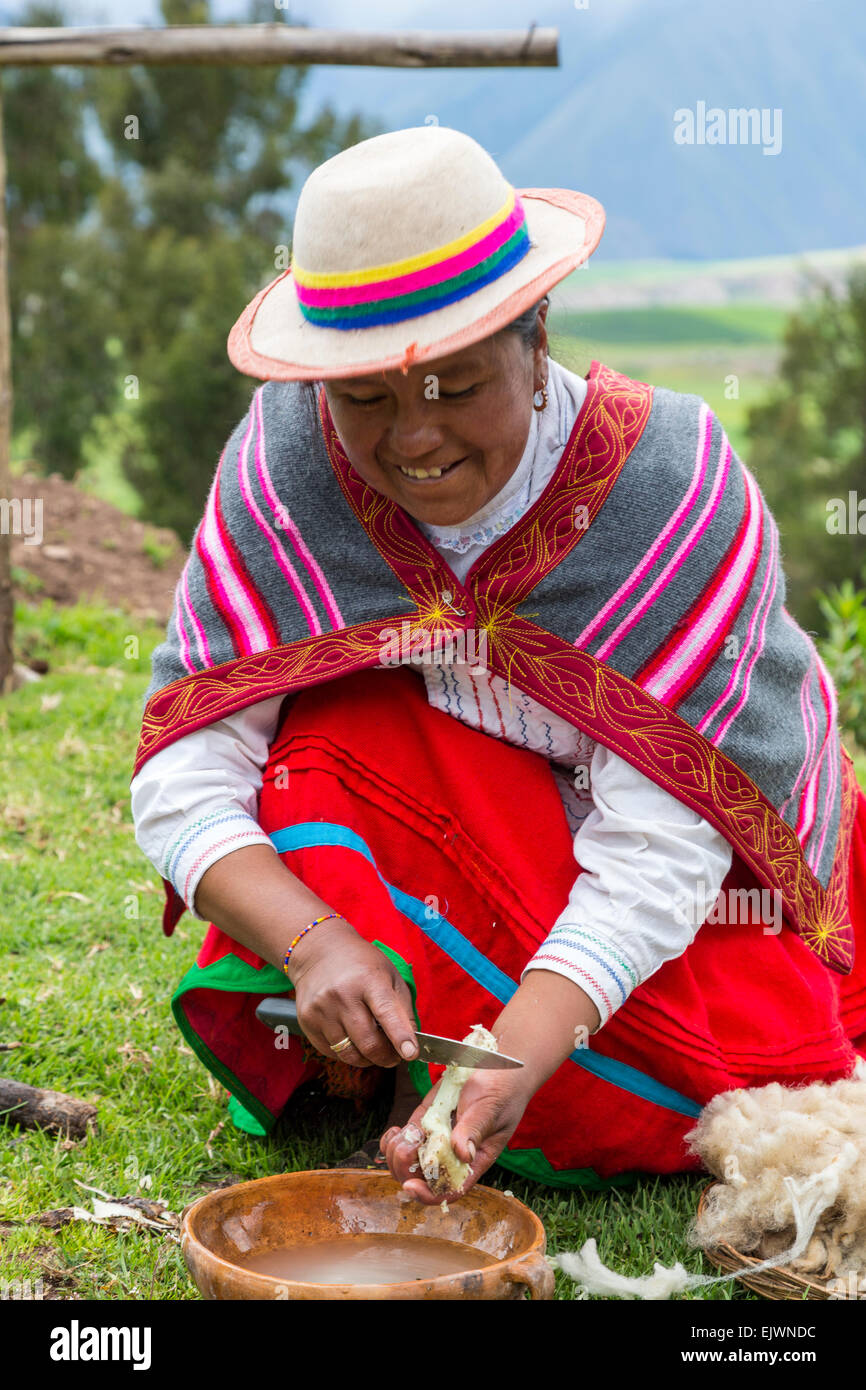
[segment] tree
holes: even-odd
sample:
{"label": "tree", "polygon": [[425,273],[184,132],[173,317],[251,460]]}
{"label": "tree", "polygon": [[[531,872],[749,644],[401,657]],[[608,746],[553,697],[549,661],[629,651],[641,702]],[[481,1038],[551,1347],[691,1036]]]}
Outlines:
{"label": "tree", "polygon": [[[116,317],[109,346],[114,355],[117,397],[111,418],[123,441],[122,468],[143,499],[143,510],[153,523],[175,527],[187,541],[197,521],[223,444],[247,408],[254,384],[230,364],[225,351],[228,332],[247,301],[276,273],[276,250],[291,243],[286,193],[316,164],[376,131],[359,117],[341,120],[328,107],[302,122],[298,111],[308,69],[293,67],[154,67],[94,70],[87,89],[113,160],[113,174],[98,194],[103,242],[111,267]],[[162,0],[162,15],[168,25],[203,23],[209,20],[208,0]],[[274,21],[271,0],[252,0],[247,22]]]}
{"label": "tree", "polygon": [[[93,218],[104,175],[87,147],[81,76],[65,68],[7,68],[3,77],[7,163],[7,220],[11,274],[9,284],[16,428],[34,435],[34,450],[43,469],[71,477],[79,463],[81,441],[94,414],[109,407],[113,398],[114,370],[103,344],[111,321],[100,235]],[[26,26],[61,27],[64,18],[57,5],[30,5],[21,22]]]}
{"label": "tree", "polygon": [[838,296],[826,282],[816,281],[817,292],[788,321],[778,382],[765,402],[748,410],[749,460],[780,526],[784,566],[788,577],[788,606],[804,627],[817,628],[822,614],[816,590],[866,576],[866,268],[856,267],[849,274],[844,292]]}
{"label": "tree", "polygon": [[[245,304],[276,271],[276,248],[290,245],[289,193],[310,168],[376,131],[360,117],[339,119],[328,106],[303,120],[299,112],[306,67],[229,65],[179,67],[13,68],[4,75],[9,173],[8,211],[15,423],[42,469],[73,478],[82,465],[88,439],[112,448],[151,522],[176,528],[189,541],[225,440],[247,408],[253,384],[234,369],[225,354],[228,331]],[[162,17],[168,25],[209,23],[209,0],[162,0]],[[62,27],[64,15],[55,4],[33,4],[22,17],[23,25]],[[290,22],[266,0],[251,0],[246,22]]]}

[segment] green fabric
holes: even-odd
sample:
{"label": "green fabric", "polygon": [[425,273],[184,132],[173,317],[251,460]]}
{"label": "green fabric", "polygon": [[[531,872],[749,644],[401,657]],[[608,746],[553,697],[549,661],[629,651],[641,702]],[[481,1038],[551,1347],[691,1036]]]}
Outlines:
{"label": "green fabric", "polygon": [[509,1150],[506,1146],[497,1160],[497,1164],[519,1176],[551,1187],[568,1189],[583,1188],[599,1191],[615,1188],[632,1186],[640,1175],[634,1172],[617,1175],[609,1179],[601,1179],[592,1167],[574,1170],[555,1170],[540,1149]]}
{"label": "green fabric", "polygon": [[229,1116],[236,1128],[256,1137],[265,1137],[269,1130],[259,1122],[254,1115],[241,1104],[236,1095],[229,1095],[228,1108]]}
{"label": "green fabric", "polygon": [[[265,1107],[214,1054],[194,1029],[187,1016],[183,1001],[185,995],[198,988],[265,995],[290,991],[292,987],[287,975],[268,963],[257,969],[230,953],[207,967],[192,966],[182,979],[171,1001],[172,1012],[184,1037],[201,1062],[226,1088],[236,1100],[234,1111],[228,1106],[232,1121],[247,1133],[268,1134],[279,1118]],[[253,1122],[260,1127],[255,1130],[250,1127]],[[246,1123],[237,1124],[242,1115]]]}
{"label": "green fabric", "polygon": [[260,992],[267,994],[286,992],[294,988],[285,974],[272,965],[266,964],[257,969],[231,953],[204,968],[194,964],[182,979],[173,998],[172,1003],[191,989],[198,987],[233,992]]}

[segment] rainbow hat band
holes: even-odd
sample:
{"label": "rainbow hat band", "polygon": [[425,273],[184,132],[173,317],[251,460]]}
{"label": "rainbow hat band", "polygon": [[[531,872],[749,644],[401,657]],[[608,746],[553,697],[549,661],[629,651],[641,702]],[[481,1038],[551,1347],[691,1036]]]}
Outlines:
{"label": "rainbow hat band", "polygon": [[228,336],[229,358],[238,369],[260,379],[277,381],[343,379],[397,370],[404,374],[417,364],[452,354],[492,335],[515,320],[593,253],[604,228],[604,210],[598,200],[572,189],[514,187],[487,151],[465,132],[427,123],[375,136],[345,149],[311,171],[300,191],[291,230],[291,262],[249,302]]}
{"label": "rainbow hat band", "polygon": [[291,260],[299,308],[306,321],[335,329],[354,329],[398,322],[426,314],[468,296],[511,270],[531,249],[523,204],[513,189],[499,211],[465,235],[431,251],[393,263],[354,272],[328,273],[307,271]]}

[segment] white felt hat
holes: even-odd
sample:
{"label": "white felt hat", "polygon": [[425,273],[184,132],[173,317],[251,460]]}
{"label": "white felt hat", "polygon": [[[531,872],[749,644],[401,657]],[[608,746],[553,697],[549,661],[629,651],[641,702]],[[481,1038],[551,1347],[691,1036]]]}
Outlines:
{"label": "white felt hat", "polygon": [[434,124],[379,135],[348,148],[316,168],[304,183],[296,210],[291,266],[258,293],[235,324],[228,339],[228,356],[238,369],[256,378],[282,380],[333,378],[370,374],[444,356],[490,335],[512,321],[591,255],[602,235],[606,216],[600,203],[589,195],[565,189],[513,189],[487,152],[467,134]]}

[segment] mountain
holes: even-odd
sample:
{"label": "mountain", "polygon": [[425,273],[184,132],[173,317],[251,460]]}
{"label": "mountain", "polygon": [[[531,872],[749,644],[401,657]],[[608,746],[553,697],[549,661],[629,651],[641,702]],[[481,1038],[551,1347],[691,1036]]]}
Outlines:
{"label": "mountain", "polygon": [[[517,187],[568,186],[592,193],[607,209],[607,228],[594,261],[633,259],[738,259],[847,247],[866,243],[866,7],[861,0],[625,0],[379,0],[360,6],[356,0],[289,0],[275,0],[275,8],[297,21],[326,28],[503,29],[553,24],[561,32],[559,69],[408,70],[325,67],[310,69],[303,112],[329,100],[341,113],[360,108],[388,130],[435,120],[467,131],[488,149]],[[676,143],[676,112],[717,109],[725,116],[741,108],[767,112],[768,131],[781,137],[778,153],[764,154],[762,143]],[[160,23],[156,0],[78,0],[69,5],[67,24]],[[212,0],[211,17],[216,24],[244,18],[245,0]],[[20,23],[25,0],[3,6],[5,23]]]}
{"label": "mountain", "polygon": [[[866,5],[854,0],[729,0],[723,5],[696,0],[589,0],[585,10],[566,0],[534,5],[517,0],[475,0],[469,5],[437,0],[358,7],[343,0],[318,0],[315,9],[297,5],[296,18],[327,27],[463,29],[524,27],[533,21],[560,29],[560,69],[402,70],[321,68],[311,71],[306,102],[329,100],[341,111],[361,107],[389,130],[434,119],[468,132],[489,150],[516,186],[567,186],[587,191],[604,203],[608,221],[596,259],[654,258],[731,259],[849,246],[866,242]],[[765,145],[774,129],[779,153],[768,153],[757,143],[676,143],[676,111],[723,111],[727,136],[734,134],[728,112],[743,108],[765,111]]]}

